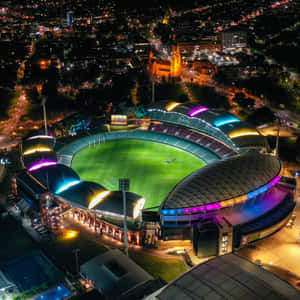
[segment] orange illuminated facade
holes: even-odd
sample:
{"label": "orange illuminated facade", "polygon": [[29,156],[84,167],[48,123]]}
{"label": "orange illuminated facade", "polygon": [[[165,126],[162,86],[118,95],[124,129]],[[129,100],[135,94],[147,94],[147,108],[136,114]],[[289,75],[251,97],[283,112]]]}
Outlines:
{"label": "orange illuminated facade", "polygon": [[48,69],[51,63],[51,61],[49,60],[41,60],[39,61],[40,69],[44,70]]}
{"label": "orange illuminated facade", "polygon": [[158,78],[158,79],[167,78],[165,79],[174,78],[180,78],[182,70],[182,61],[178,45],[177,47],[173,47],[171,61],[165,60],[167,61],[153,61],[153,55],[152,51],[150,52],[149,57],[149,72],[150,76],[154,76]]}
{"label": "orange illuminated facade", "polygon": [[217,66],[208,61],[194,61],[192,65],[192,69],[203,75],[207,75],[207,76],[211,77],[217,73],[218,71]]}
{"label": "orange illuminated facade", "polygon": [[173,48],[171,62],[171,68],[170,70],[172,79],[173,78],[179,78],[181,74],[181,57],[178,45],[175,50],[175,48]]}

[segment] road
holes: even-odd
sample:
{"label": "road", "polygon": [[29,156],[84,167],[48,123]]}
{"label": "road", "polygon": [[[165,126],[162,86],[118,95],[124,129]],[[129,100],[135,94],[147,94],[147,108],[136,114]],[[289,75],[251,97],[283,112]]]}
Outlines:
{"label": "road", "polygon": [[256,263],[261,262],[268,269],[284,279],[295,285],[300,279],[300,180],[298,179],[296,195],[296,199],[297,203],[294,212],[296,214],[296,218],[293,227],[291,228],[284,227],[278,232],[271,236],[259,241],[252,243],[251,246],[241,249],[238,254]]}
{"label": "road", "polygon": [[[0,127],[4,128],[1,133],[0,140],[0,148],[9,148],[13,145],[18,143],[20,141],[17,139],[15,139],[16,133],[17,128],[25,128],[20,123],[21,117],[25,114],[28,107],[29,102],[28,97],[26,94],[26,87],[22,85],[16,84],[15,89],[16,100],[14,100],[9,109],[9,119],[5,121],[0,121]],[[24,77],[27,59],[34,54],[34,46],[33,41],[29,49],[29,54],[19,66],[17,73],[17,79],[20,83]]]}
{"label": "road", "polygon": [[[96,234],[93,229],[88,227],[89,226],[75,221],[67,214],[64,215],[63,224],[64,228],[77,231],[83,236],[87,239],[99,244],[103,246],[109,250],[117,248],[122,249],[124,248],[124,243],[110,237],[104,234]],[[143,252],[153,256],[156,256],[161,258],[172,259],[176,258],[185,261],[182,256],[175,256],[167,253],[174,251],[178,249],[178,247],[176,247],[165,249],[143,248],[143,247],[131,244],[129,244],[129,250],[134,251]]]}

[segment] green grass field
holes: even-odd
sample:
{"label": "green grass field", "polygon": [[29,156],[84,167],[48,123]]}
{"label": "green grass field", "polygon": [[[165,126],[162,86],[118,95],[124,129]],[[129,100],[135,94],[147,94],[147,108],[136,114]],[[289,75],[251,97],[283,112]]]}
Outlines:
{"label": "green grass field", "polygon": [[137,140],[118,140],[99,145],[88,147],[76,154],[73,159],[72,167],[79,175],[81,180],[97,182],[109,190],[118,190],[118,178],[130,178],[130,191],[143,196],[146,200],[145,208],[158,207],[172,189],[178,183],[185,177],[205,165],[204,161],[189,153],[167,145],[147,141]]}
{"label": "green grass field", "polygon": [[130,251],[129,257],[132,259],[146,271],[150,274],[155,278],[159,277],[168,282],[172,281],[179,276],[184,272],[188,270],[187,266],[185,264],[181,259],[176,257],[172,258],[161,257],[152,255],[148,253],[136,251]]}

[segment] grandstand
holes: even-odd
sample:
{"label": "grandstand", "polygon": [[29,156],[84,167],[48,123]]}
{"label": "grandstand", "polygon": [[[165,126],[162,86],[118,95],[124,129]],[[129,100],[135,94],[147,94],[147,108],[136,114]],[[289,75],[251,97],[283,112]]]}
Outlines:
{"label": "grandstand", "polygon": [[[171,110],[170,107],[170,103],[166,101],[160,101],[152,107],[148,109],[149,115],[152,121],[159,121],[165,124],[179,125],[188,128],[193,129],[206,135],[214,138],[225,144],[235,152],[242,153],[250,149],[261,150],[268,151],[268,146],[265,138],[258,133],[255,128],[244,122],[243,122],[227,112],[213,109],[203,109],[203,107],[193,103],[186,103],[175,106],[174,103]],[[232,132],[242,129],[249,134],[240,135],[237,139],[231,137]]]}
{"label": "grandstand", "polygon": [[161,133],[178,137],[182,139],[190,141],[199,145],[209,150],[217,155],[218,157],[223,158],[236,154],[231,148],[217,140],[209,136],[202,133],[193,131],[185,128],[183,128],[161,124],[153,124],[149,127],[149,131]]}

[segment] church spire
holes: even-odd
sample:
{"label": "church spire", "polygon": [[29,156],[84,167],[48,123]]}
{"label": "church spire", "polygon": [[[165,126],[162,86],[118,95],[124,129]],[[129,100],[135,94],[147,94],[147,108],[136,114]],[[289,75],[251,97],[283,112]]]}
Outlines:
{"label": "church spire", "polygon": [[181,74],[181,57],[180,52],[178,44],[176,47],[174,45],[172,50],[171,67],[171,77],[174,78],[179,78]]}

